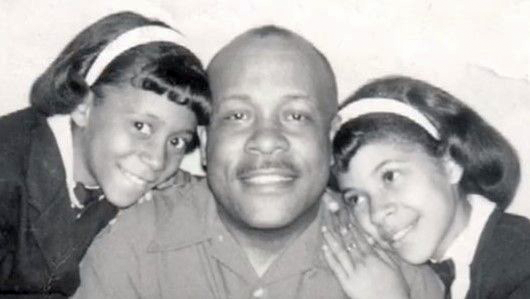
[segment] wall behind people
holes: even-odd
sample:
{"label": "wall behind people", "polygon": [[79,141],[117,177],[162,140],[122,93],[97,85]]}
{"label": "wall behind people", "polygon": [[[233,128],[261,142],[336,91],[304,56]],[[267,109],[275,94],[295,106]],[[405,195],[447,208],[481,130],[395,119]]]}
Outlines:
{"label": "wall behind people", "polygon": [[[32,82],[56,56],[68,40],[83,27],[106,14],[122,10],[134,10],[163,20],[181,30],[184,35],[184,41],[206,64],[218,49],[236,35],[253,26],[271,23],[287,27],[305,36],[327,55],[336,72],[340,97],[344,98],[369,79],[389,74],[404,74],[426,80],[447,90],[473,107],[501,131],[514,144],[520,155],[522,163],[522,182],[515,201],[509,210],[530,217],[530,139],[528,130],[530,112],[530,1],[518,0],[496,0],[444,1],[406,0],[397,2],[389,0],[324,0],[268,1],[247,0],[233,1],[196,0],[123,1],[85,0],[74,1],[60,0],[32,1],[0,1],[0,70],[0,115],[27,106],[29,90]],[[201,173],[196,153],[185,161],[185,167],[195,173]]]}

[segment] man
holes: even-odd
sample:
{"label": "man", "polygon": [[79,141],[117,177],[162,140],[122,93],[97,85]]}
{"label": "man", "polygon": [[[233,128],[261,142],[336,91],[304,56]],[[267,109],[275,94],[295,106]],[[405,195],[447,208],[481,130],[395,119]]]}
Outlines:
{"label": "man", "polygon": [[[252,30],[238,37],[222,49],[212,60],[208,68],[213,98],[212,118],[208,127],[201,134],[203,163],[207,168],[207,182],[196,181],[158,193],[153,201],[132,208],[121,215],[110,231],[94,243],[82,265],[82,283],[77,298],[345,298],[344,293],[322,257],[320,227],[326,212],[321,203],[331,198],[326,192],[331,154],[330,140],[337,108],[337,94],[333,72],[324,56],[307,41],[295,34],[283,29],[268,26]],[[409,277],[413,295],[418,298],[437,298],[438,282],[418,273]]]}

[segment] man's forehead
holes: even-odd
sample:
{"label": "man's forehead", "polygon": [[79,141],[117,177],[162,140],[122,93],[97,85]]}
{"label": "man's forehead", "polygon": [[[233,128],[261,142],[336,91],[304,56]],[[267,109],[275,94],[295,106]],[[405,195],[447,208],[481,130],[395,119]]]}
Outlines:
{"label": "man's forehead", "polygon": [[323,81],[327,79],[324,73],[312,63],[308,61],[296,53],[281,51],[267,51],[267,53],[245,53],[233,60],[233,63],[227,64],[211,72],[210,78],[212,90],[217,97],[221,93],[224,95],[234,93],[259,93],[265,90],[269,93],[310,94],[316,94],[321,86]]}
{"label": "man's forehead", "polygon": [[237,37],[218,52],[209,64],[207,70],[215,103],[221,97],[231,93],[233,88],[238,93],[260,93],[259,89],[268,94],[272,92],[294,94],[299,93],[310,95],[322,112],[329,115],[335,115],[337,108],[337,92],[334,74],[326,58],[308,41],[296,34],[288,31],[277,34],[270,34],[262,35],[253,33],[250,31]]}
{"label": "man's forehead", "polygon": [[272,59],[282,55],[288,55],[295,57],[299,60],[305,60],[312,63],[322,63],[319,56],[308,42],[297,36],[271,35],[263,37],[249,34],[244,34],[231,42],[220,50],[211,61],[208,67],[209,73],[215,74],[215,71],[221,70],[234,65],[244,63],[254,57],[259,57]]}

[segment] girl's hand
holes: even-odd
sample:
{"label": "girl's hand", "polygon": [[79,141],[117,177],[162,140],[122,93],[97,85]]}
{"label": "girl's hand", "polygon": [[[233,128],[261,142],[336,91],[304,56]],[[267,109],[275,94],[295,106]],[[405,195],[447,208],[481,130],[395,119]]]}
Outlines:
{"label": "girl's hand", "polygon": [[327,262],[339,281],[343,289],[348,296],[353,299],[388,298],[409,298],[409,288],[398,266],[391,255],[389,255],[381,248],[361,232],[356,223],[350,221],[345,226],[343,221],[337,221],[338,225],[334,228],[322,227],[322,231],[325,242],[323,246],[324,255]]}

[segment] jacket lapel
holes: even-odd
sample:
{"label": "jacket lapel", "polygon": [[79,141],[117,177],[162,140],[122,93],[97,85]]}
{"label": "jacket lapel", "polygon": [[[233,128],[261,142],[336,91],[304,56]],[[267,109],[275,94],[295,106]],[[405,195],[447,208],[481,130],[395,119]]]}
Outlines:
{"label": "jacket lapel", "polygon": [[[45,260],[53,274],[59,277],[70,277],[63,282],[69,284],[61,288],[70,288],[69,281],[78,281],[77,265],[95,236],[117,214],[117,209],[105,200],[91,205],[84,210],[82,216],[77,217],[76,212],[71,208],[69,194],[67,187],[65,169],[58,146],[53,133],[47,124],[43,116],[31,132],[31,144],[28,162],[27,179],[26,184],[28,188],[29,197],[28,201],[37,211],[29,215],[31,232],[36,240]],[[62,284],[62,280],[55,283]]]}
{"label": "jacket lapel", "polygon": [[28,203],[35,208],[29,212],[29,223],[31,231],[36,240],[47,263],[52,271],[56,271],[60,264],[64,262],[70,254],[71,249],[76,244],[71,244],[74,240],[67,237],[75,220],[75,215],[70,206],[69,194],[66,185],[65,170],[55,138],[44,117],[41,117],[31,132],[31,142],[26,179],[26,184],[29,196]]}
{"label": "jacket lapel", "polygon": [[40,117],[35,126],[31,132],[31,142],[27,168],[26,185],[28,187],[29,197],[28,202],[40,213],[50,205],[53,201],[60,200],[67,200],[68,192],[59,192],[61,188],[66,189],[65,182],[65,172],[62,160],[53,134],[51,130],[48,126],[44,117]]}
{"label": "jacket lapel", "polygon": [[491,215],[484,228],[477,247],[475,251],[475,256],[473,257],[473,261],[470,266],[470,286],[466,298],[470,299],[473,298],[481,298],[486,295],[483,293],[487,287],[484,283],[484,277],[483,273],[486,273],[487,269],[483,269],[484,262],[495,258],[491,256],[488,256],[489,252],[486,248],[494,236],[494,230],[502,214],[501,210],[496,209]]}

